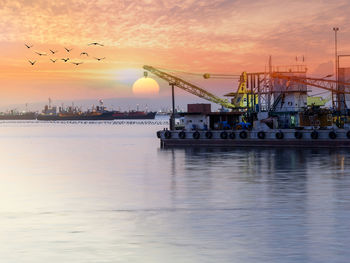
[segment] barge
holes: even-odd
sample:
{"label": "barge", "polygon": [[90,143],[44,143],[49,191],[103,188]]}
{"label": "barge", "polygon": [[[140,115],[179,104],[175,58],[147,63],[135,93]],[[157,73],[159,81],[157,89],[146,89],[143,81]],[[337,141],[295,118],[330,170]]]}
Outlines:
{"label": "barge", "polygon": [[[213,147],[316,147],[326,148],[333,147],[350,147],[350,128],[346,125],[341,129],[333,122],[334,118],[327,110],[316,109],[312,112],[302,113],[298,114],[299,120],[292,119],[296,124],[282,127],[280,116],[269,117],[268,114],[257,114],[253,123],[244,120],[246,115],[241,112],[198,112],[189,111],[183,114],[182,120],[183,126],[178,130],[176,126],[173,130],[167,128],[157,132],[157,136],[160,140],[162,147],[190,146]],[[210,104],[198,104],[195,106],[204,106],[210,109]],[[310,115],[312,120],[312,126],[310,120]],[[187,105],[191,108],[192,105]]]}
{"label": "barge", "polygon": [[[342,81],[350,76],[341,76],[339,81],[312,78],[306,77],[306,67],[297,64],[296,70],[291,67],[283,70],[275,69],[270,65],[269,72],[248,73],[242,72],[237,90],[226,95],[231,101],[221,99],[190,83],[172,75],[149,66],[143,68],[168,81],[170,85],[179,87],[207,100],[217,103],[225,107],[227,111],[217,112],[211,112],[211,104],[189,104],[187,112],[182,113],[181,125],[175,125],[174,117],[170,121],[170,127],[157,132],[157,136],[160,140],[161,147],[191,146],[210,147],[297,147],[346,148],[350,147],[350,112],[348,108],[346,99],[350,92],[350,84]],[[331,106],[325,107],[326,102],[330,100],[310,96],[310,87],[314,87],[327,90],[332,98]],[[204,74],[204,78],[208,78],[210,74]],[[317,101],[323,102],[318,105]]]}

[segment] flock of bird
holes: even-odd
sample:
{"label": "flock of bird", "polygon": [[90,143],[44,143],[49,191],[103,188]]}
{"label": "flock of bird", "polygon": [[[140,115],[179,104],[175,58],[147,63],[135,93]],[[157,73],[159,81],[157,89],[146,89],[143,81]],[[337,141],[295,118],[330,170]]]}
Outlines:
{"label": "flock of bird", "polygon": [[[46,56],[49,54],[42,52],[34,51],[39,57]],[[104,46],[104,45],[97,42],[92,42],[94,43],[89,43],[88,46]],[[81,58],[84,57],[89,57],[89,55],[87,52],[83,51],[84,52],[81,52],[79,57]],[[68,57],[59,59],[62,60],[65,64],[66,63],[70,60],[69,55]],[[100,61],[106,59],[106,57],[92,57],[98,61]],[[69,63],[76,65],[74,66],[77,66],[84,63],[85,62],[75,62],[73,61]],[[59,50],[55,50],[49,49],[49,53],[50,51],[51,55],[55,55],[58,51]],[[66,53],[70,54],[70,52],[74,49],[70,48],[64,47]],[[33,66],[38,61],[34,60],[28,60],[29,63]],[[56,58],[50,58],[50,61],[55,64],[58,59]],[[24,45],[29,49],[32,49],[33,45],[30,45],[25,43]]]}

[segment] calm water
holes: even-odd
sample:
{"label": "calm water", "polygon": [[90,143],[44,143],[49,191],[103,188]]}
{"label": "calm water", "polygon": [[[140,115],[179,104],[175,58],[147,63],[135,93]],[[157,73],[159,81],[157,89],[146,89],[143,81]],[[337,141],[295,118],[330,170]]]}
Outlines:
{"label": "calm water", "polygon": [[158,125],[139,125],[28,123],[0,123],[0,262],[83,262],[301,262],[349,262],[350,254],[350,152],[343,150],[243,149],[239,150],[219,149],[161,149],[154,132],[164,126]]}

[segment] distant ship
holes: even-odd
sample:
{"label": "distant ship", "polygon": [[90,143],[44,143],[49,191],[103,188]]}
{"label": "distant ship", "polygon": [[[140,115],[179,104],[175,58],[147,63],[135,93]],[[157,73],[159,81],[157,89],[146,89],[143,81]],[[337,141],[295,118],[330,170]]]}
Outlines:
{"label": "distant ship", "polygon": [[91,110],[86,111],[82,111],[77,107],[71,106],[66,108],[53,106],[51,108],[51,100],[49,100],[49,105],[46,105],[42,113],[37,116],[37,120],[45,120],[50,121],[63,120],[110,120],[133,119],[155,119],[156,112],[133,111],[124,112],[111,110],[113,111],[106,110],[106,106],[105,108],[101,99],[100,102],[100,106],[93,107]]}
{"label": "distant ship", "polygon": [[37,116],[37,113],[35,112],[21,112],[11,111],[8,113],[0,113],[0,120],[35,120]]}
{"label": "distant ship", "polygon": [[113,112],[75,112],[77,113],[63,112],[65,113],[51,114],[40,114],[37,116],[37,120],[56,121],[56,120],[60,121],[69,120],[113,120]]}

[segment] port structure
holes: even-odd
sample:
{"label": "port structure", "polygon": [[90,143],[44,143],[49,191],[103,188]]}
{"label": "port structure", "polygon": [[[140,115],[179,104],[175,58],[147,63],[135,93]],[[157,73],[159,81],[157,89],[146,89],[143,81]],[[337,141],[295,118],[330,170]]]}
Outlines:
{"label": "port structure", "polygon": [[[280,70],[280,67],[276,67],[269,72],[259,72],[251,73],[243,72],[240,77],[240,81],[236,91],[224,95],[227,97],[231,97],[231,103],[235,105],[236,108],[245,109],[249,111],[275,111],[279,102],[284,99],[287,94],[298,93],[304,96],[307,96],[307,87],[309,86],[329,91],[337,95],[333,97],[332,104],[334,109],[343,114],[346,112],[347,107],[345,99],[345,94],[350,94],[350,83],[333,80],[329,80],[322,78],[316,78],[306,77],[307,68],[300,65],[285,66],[285,69]],[[212,75],[216,78],[226,79],[228,75]],[[205,73],[203,77],[207,79],[211,78],[212,74]]]}
{"label": "port structure", "polygon": [[[345,94],[350,94],[350,83],[341,82],[334,80],[329,80],[322,78],[314,78],[306,77],[307,68],[303,65],[299,65],[279,66],[275,67],[269,66],[269,72],[255,72],[251,73],[243,72],[239,78],[239,84],[237,90],[224,95],[227,97],[231,97],[231,101],[219,97],[209,92],[204,89],[157,68],[145,65],[144,69],[167,81],[172,88],[178,87],[194,95],[235,111],[242,111],[250,113],[263,111],[267,112],[276,111],[286,111],[286,107],[283,107],[284,104],[290,103],[296,106],[292,109],[299,111],[307,105],[307,100],[308,86],[314,87],[329,91],[336,95],[332,100],[333,107],[338,113],[345,114],[347,107],[345,99]],[[206,79],[212,78],[231,79],[237,78],[238,75],[222,74],[212,74],[206,73],[202,76]]]}

